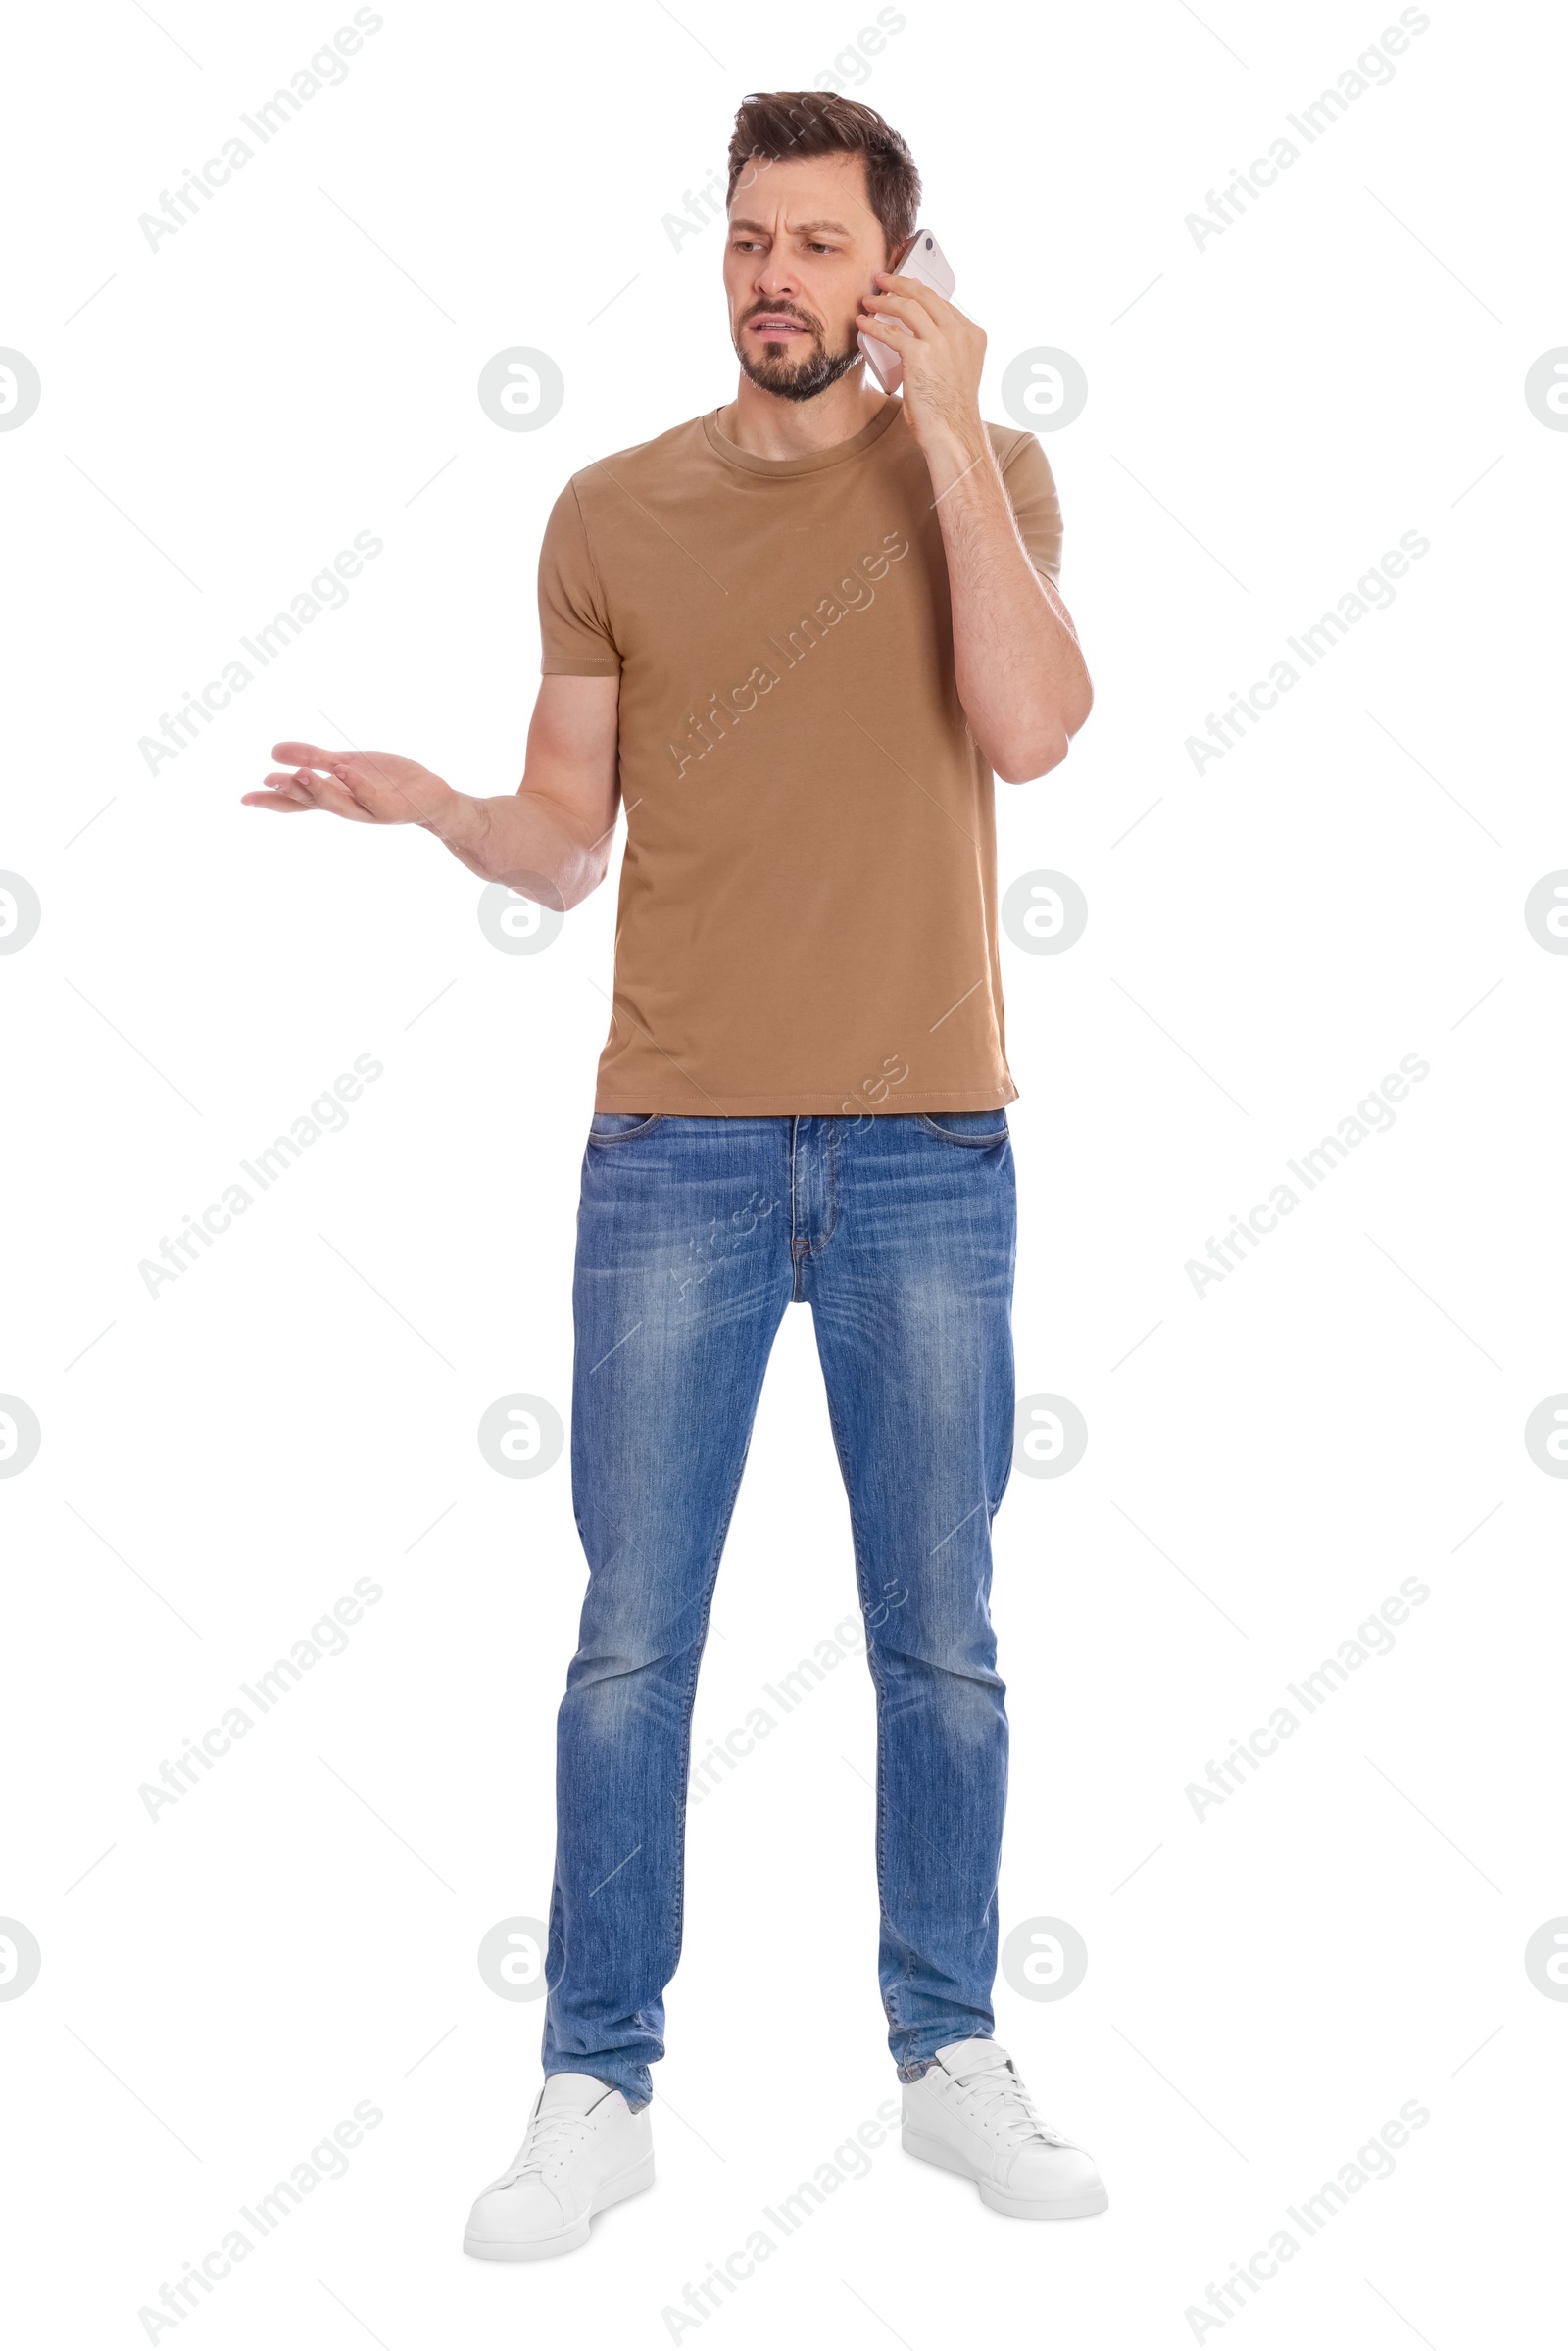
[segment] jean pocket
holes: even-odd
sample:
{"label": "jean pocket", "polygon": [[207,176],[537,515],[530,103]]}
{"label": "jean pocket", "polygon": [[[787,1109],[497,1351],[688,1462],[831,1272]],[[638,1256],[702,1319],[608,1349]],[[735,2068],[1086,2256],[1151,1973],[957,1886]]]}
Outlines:
{"label": "jean pocket", "polygon": [[929,1133],[948,1143],[975,1149],[991,1148],[1009,1141],[1009,1130],[1004,1111],[998,1110],[967,1113],[916,1113],[917,1122]]}
{"label": "jean pocket", "polygon": [[662,1122],[662,1114],[627,1113],[595,1113],[591,1117],[589,1143],[603,1144],[626,1141],[648,1132]]}

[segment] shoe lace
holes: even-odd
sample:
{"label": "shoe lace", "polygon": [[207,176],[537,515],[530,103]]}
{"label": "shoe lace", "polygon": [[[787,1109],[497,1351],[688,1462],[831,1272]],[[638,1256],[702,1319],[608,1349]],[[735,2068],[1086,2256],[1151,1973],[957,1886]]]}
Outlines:
{"label": "shoe lace", "polygon": [[985,2123],[999,2125],[1008,2138],[1020,2144],[1031,2139],[1055,2145],[1065,2144],[1059,2133],[1040,2117],[1010,2059],[976,2066],[954,2076],[956,2086],[971,2101],[974,2111]]}
{"label": "shoe lace", "polygon": [[507,2184],[514,2184],[530,2176],[541,2176],[569,2159],[589,2126],[584,2116],[564,2109],[535,2115],[523,2148],[508,2177]]}

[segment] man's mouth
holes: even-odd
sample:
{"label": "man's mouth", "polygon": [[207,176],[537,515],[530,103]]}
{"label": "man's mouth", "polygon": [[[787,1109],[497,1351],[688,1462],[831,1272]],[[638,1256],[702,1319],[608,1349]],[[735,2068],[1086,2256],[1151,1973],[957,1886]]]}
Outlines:
{"label": "man's mouth", "polygon": [[760,314],[747,322],[752,330],[773,337],[794,333],[805,333],[810,331],[802,321],[784,314]]}

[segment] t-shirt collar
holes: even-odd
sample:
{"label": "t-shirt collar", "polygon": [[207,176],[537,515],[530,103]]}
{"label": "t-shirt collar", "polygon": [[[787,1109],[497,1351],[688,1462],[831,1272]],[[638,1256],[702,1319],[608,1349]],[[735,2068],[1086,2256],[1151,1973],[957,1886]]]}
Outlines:
{"label": "t-shirt collar", "polygon": [[712,453],[727,465],[761,477],[783,479],[827,469],[860,454],[880,439],[902,414],[902,400],[894,395],[887,395],[881,409],[858,434],[825,449],[783,460],[764,458],[739,448],[718,431],[717,411],[705,414],[701,419],[705,437]]}

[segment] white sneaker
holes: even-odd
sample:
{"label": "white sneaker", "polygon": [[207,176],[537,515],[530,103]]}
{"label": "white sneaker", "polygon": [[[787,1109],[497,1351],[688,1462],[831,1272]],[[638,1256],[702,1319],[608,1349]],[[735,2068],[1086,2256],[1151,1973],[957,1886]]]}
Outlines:
{"label": "white sneaker", "polygon": [[480,2258],[518,2261],[546,2258],[572,2250],[588,2240],[592,2215],[654,2184],[654,2166],[648,2106],[633,2115],[622,2093],[591,2074],[558,2073],[548,2076],[532,2112],[527,2136],[514,2163],[479,2196],[472,2209],[464,2240],[464,2252]]}
{"label": "white sneaker", "polygon": [[1100,2214],[1108,2208],[1108,2196],[1091,2157],[1041,2121],[1009,2056],[994,2039],[971,2038],[946,2045],[920,2080],[904,2083],[902,2145],[911,2156],[974,2179],[984,2204],[1012,2218],[1061,2220]]}

